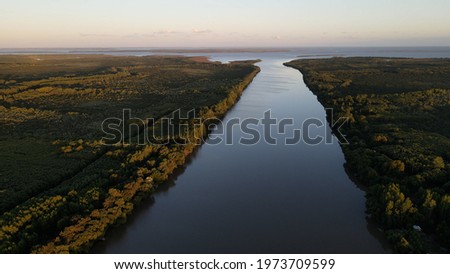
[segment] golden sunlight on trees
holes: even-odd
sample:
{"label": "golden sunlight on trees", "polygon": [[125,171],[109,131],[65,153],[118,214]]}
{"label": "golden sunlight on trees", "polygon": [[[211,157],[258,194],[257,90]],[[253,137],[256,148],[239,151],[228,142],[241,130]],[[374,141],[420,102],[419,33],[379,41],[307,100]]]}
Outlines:
{"label": "golden sunlight on trees", "polygon": [[[177,109],[189,110],[196,109],[202,118],[218,117],[224,114],[237,100],[245,88],[259,71],[252,61],[222,65],[208,62],[198,62],[187,57],[139,57],[81,56],[47,56],[47,62],[28,67],[26,57],[20,56],[6,57],[9,61],[0,66],[0,79],[5,73],[16,80],[7,82],[8,92],[0,87],[3,97],[11,107],[0,106],[0,113],[5,119],[0,121],[3,137],[0,141],[1,153],[14,161],[8,164],[8,170],[15,171],[9,178],[15,182],[27,182],[8,185],[0,193],[0,253],[86,253],[96,241],[102,238],[110,227],[122,224],[141,200],[152,194],[157,184],[165,183],[171,174],[182,165],[195,149],[196,144],[179,145],[173,142],[159,144],[156,138],[152,144],[140,145],[129,143],[104,146],[101,142],[100,124],[105,117],[121,117],[118,111],[126,106],[130,107],[136,116],[162,118]],[[199,128],[191,128],[186,132],[175,133],[179,139],[196,140],[205,133],[204,125]],[[194,127],[194,121],[185,119],[189,127]],[[20,70],[16,70],[15,62],[23,63]],[[22,170],[17,167],[22,165],[27,168]],[[130,138],[139,138],[137,133]]]}

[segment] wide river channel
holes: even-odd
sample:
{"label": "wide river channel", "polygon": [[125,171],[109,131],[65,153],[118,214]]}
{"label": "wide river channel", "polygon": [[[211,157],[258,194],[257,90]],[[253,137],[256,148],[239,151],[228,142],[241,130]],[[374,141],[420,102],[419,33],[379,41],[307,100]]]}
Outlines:
{"label": "wide river channel", "polygon": [[[325,119],[325,110],[305,84],[299,71],[282,65],[289,60],[279,54],[263,54],[262,61],[257,64],[261,70],[236,104],[223,119],[223,124],[238,119],[254,118],[261,122],[265,112],[270,111],[271,118],[279,121],[284,118],[292,118],[294,125],[285,125],[285,132],[280,131],[278,126],[270,126],[269,135],[276,141],[276,145],[263,139],[252,145],[239,144],[241,138],[249,139],[253,136],[243,132],[238,126],[218,128],[214,137],[221,137],[224,141],[215,145],[207,143],[201,146],[186,166],[172,178],[171,182],[159,188],[152,198],[142,204],[123,226],[114,229],[106,235],[106,240],[97,244],[92,251],[96,253],[380,253],[389,252],[382,234],[367,218],[364,193],[347,175],[344,168],[345,158],[337,140],[333,135],[331,143],[324,140],[318,144],[312,145],[302,140],[293,145],[285,145],[286,139],[292,139],[295,129],[302,129],[304,121],[315,121],[310,127],[309,138],[325,137],[329,129]],[[253,124],[247,126],[257,131],[261,138],[267,135],[268,127]],[[220,55],[211,59],[221,61],[232,61],[232,57]],[[236,57],[236,59],[254,59],[254,55]],[[319,128],[319,120],[325,125]]]}

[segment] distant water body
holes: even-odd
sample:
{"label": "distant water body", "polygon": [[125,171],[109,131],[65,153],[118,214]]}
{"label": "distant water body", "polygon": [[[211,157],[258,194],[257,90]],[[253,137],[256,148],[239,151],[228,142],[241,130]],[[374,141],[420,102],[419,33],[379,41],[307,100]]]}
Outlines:
{"label": "distant water body", "polygon": [[[277,52],[244,52],[240,53],[234,52],[223,53],[232,56],[238,56],[243,54],[248,55],[260,55],[275,54],[281,56],[292,58],[299,57],[350,57],[355,56],[390,57],[429,58],[450,58],[450,47],[306,47],[302,48],[274,48]],[[161,48],[68,48],[37,48],[35,49],[0,49],[0,54],[95,54],[128,55],[140,56],[149,55],[159,55],[163,54],[196,56],[201,55],[211,56],[224,55],[216,52],[210,53],[213,51],[217,51],[217,49],[209,49],[202,53],[201,49],[188,49],[188,51],[180,48],[172,48],[167,53]],[[228,51],[233,50],[237,52],[238,48],[224,49]],[[259,51],[264,50],[264,48],[258,48]]]}

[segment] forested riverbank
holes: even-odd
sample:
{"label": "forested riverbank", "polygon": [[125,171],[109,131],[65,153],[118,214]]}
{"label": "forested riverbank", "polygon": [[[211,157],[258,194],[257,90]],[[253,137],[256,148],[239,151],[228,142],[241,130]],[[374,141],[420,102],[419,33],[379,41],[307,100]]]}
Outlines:
{"label": "forested riverbank", "polygon": [[[243,91],[260,70],[251,62],[236,62],[232,64],[223,64],[183,57],[117,57],[97,55],[48,55],[44,56],[2,56],[0,70],[2,100],[0,104],[2,133],[0,144],[2,148],[0,194],[2,198],[0,224],[0,253],[79,253],[88,251],[94,242],[102,238],[110,227],[123,223],[142,199],[146,198],[178,168],[184,164],[187,158],[195,149],[196,143],[181,145],[172,141],[166,144],[156,142],[143,146],[128,142],[106,146],[99,141],[102,136],[99,125],[107,117],[119,117],[123,108],[133,109],[133,116],[144,119],[169,117],[171,112],[179,109],[186,111],[197,109],[197,118],[221,117],[236,102]],[[179,136],[185,139],[202,137],[207,131],[203,125],[189,130],[189,136]],[[188,117],[182,122],[193,125]],[[149,130],[160,123],[158,119]]]}
{"label": "forested riverbank", "polygon": [[[395,250],[402,253],[447,252],[450,244],[450,61],[446,59],[357,58],[333,58],[331,59],[311,59],[295,60],[285,64],[301,71],[305,82],[316,95],[323,106],[334,110],[334,122],[340,117],[348,118],[349,123],[341,129],[350,143],[342,146],[347,161],[346,167],[358,182],[368,187],[367,196],[367,210],[386,233]],[[327,117],[330,123],[332,117]]]}

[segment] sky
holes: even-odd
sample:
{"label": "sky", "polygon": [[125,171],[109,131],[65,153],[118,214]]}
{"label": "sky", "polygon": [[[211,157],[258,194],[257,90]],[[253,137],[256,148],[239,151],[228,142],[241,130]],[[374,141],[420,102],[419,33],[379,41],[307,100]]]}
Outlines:
{"label": "sky", "polygon": [[78,47],[281,47],[328,46],[450,46],[450,0],[445,0],[266,0],[188,0],[129,0],[125,1],[111,0],[0,0],[0,48]]}

